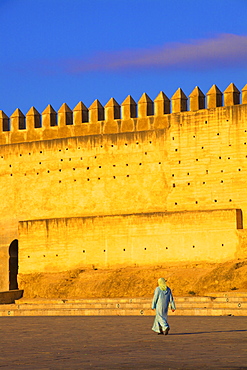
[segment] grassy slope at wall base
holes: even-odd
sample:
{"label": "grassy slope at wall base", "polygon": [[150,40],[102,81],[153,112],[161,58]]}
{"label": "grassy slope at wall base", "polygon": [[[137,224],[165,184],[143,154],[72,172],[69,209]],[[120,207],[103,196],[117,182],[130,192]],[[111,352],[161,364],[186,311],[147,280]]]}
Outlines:
{"label": "grassy slope at wall base", "polygon": [[242,259],[234,260],[223,263],[180,263],[168,264],[162,263],[158,266],[134,267],[127,267],[119,269],[104,269],[92,270],[94,269],[82,270],[78,269],[56,273],[46,273],[24,274],[19,274],[19,287],[24,290],[24,298],[77,298],[130,297],[151,297],[156,286],[158,277],[165,277],[175,296],[206,295],[211,292],[247,291],[247,259]]}

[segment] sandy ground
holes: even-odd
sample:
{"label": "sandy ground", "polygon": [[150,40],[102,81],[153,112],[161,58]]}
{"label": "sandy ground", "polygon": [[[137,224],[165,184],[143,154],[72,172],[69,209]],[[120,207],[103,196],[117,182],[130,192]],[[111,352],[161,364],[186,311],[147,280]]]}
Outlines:
{"label": "sandy ground", "polygon": [[247,291],[247,258],[218,264],[214,263],[185,263],[163,264],[159,266],[129,267],[114,269],[79,269],[57,273],[19,274],[19,288],[24,290],[24,296],[27,298],[34,298],[38,297],[47,298],[65,298],[118,297],[148,297],[152,296],[154,289],[157,285],[157,278],[162,277],[167,278],[167,285],[170,286],[175,296],[181,296],[206,295],[213,292]]}

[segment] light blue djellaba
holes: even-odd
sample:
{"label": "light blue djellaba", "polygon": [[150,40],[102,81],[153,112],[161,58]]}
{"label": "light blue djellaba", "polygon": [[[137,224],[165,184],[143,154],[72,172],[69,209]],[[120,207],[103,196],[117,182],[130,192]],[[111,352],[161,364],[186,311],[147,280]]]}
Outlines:
{"label": "light blue djellaba", "polygon": [[159,285],[155,290],[153,299],[152,304],[152,309],[156,309],[156,314],[152,330],[160,334],[164,334],[167,335],[170,328],[167,320],[169,303],[173,312],[176,308],[172,293],[170,288],[166,285],[166,281],[164,278],[160,278],[159,280],[158,278],[158,285]]}

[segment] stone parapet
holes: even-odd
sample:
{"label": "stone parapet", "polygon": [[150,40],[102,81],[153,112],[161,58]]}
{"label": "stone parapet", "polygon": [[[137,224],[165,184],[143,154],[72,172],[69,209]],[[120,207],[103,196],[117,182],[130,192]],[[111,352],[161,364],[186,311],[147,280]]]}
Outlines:
{"label": "stone parapet", "polygon": [[[0,111],[0,145],[27,142],[47,140],[52,140],[58,138],[62,138],[100,134],[107,134],[134,131],[140,131],[161,128],[165,128],[167,120],[173,122],[173,116],[181,115],[184,120],[186,116],[204,111],[208,111],[214,109],[230,109],[240,105],[240,92],[232,82],[225,90],[223,94],[216,85],[213,85],[207,93],[207,106],[205,110],[205,96],[201,90],[197,87],[193,90],[189,96],[189,103],[190,109],[187,108],[187,97],[180,87],[174,94],[171,99],[171,112],[170,109],[170,99],[161,91],[153,102],[146,93],[142,95],[137,104],[130,95],[119,105],[114,98],[111,98],[104,107],[97,98],[88,109],[82,102],[78,103],[73,110],[64,102],[57,112],[49,104],[41,114],[32,106],[25,116],[20,109],[16,109],[13,114],[9,117],[2,111]],[[242,91],[242,105],[246,104],[246,84]]]}

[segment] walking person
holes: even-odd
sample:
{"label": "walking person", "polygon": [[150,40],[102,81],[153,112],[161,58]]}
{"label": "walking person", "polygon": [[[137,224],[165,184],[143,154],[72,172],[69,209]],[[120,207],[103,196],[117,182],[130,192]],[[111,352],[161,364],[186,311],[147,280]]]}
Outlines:
{"label": "walking person", "polygon": [[158,286],[155,290],[153,299],[152,304],[152,310],[156,309],[156,314],[153,325],[152,330],[158,333],[158,334],[167,335],[170,329],[167,319],[168,311],[169,304],[170,304],[172,311],[173,312],[174,312],[176,308],[175,304],[171,290],[166,284],[166,280],[163,278],[159,278],[158,281]]}

